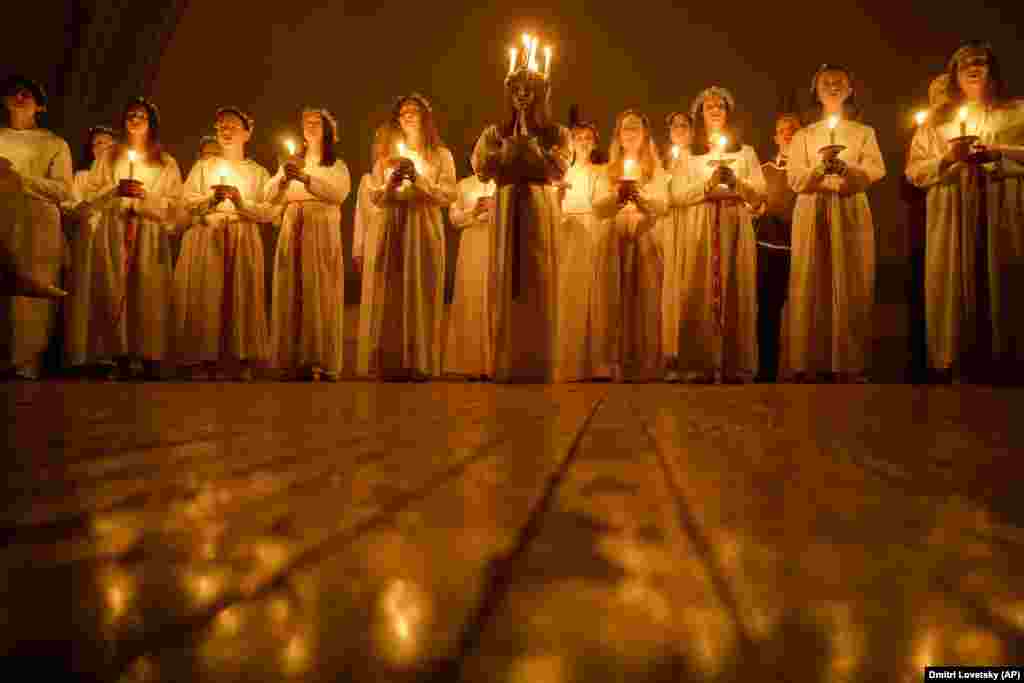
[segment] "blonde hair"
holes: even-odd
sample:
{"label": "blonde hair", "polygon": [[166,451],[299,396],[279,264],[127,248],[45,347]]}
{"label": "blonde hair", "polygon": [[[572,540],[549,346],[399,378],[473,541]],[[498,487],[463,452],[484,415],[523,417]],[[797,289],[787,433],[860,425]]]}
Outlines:
{"label": "blonde hair", "polygon": [[623,175],[625,154],[620,141],[620,134],[623,121],[630,116],[636,116],[641,122],[644,129],[644,138],[640,148],[639,158],[636,160],[640,169],[641,178],[644,183],[650,182],[654,177],[655,173],[661,166],[660,156],[654,143],[652,127],[649,118],[637,109],[627,109],[617,116],[609,150],[608,177],[613,182],[619,181]]}

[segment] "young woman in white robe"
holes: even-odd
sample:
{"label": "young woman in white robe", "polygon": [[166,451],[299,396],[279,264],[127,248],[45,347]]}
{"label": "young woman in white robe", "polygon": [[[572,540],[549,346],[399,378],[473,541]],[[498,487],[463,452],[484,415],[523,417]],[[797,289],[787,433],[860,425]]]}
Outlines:
{"label": "young woman in white robe", "polygon": [[161,364],[169,355],[172,335],[171,304],[173,273],[170,238],[179,220],[182,183],[180,171],[175,159],[161,149],[159,112],[149,100],[139,97],[127,105],[122,119],[125,141],[109,150],[95,162],[87,181],[80,213],[87,215],[93,235],[88,264],[75,269],[76,278],[87,278],[88,297],[75,302],[76,334],[84,334],[86,338],[74,340],[72,348],[84,348],[84,356],[72,359],[73,364],[116,362],[107,379],[126,378],[134,373],[140,361],[147,379],[161,378]]}
{"label": "young woman in white robe", "polygon": [[[376,373],[376,369],[371,362],[372,348],[371,326],[373,318],[376,274],[376,263],[380,242],[381,223],[386,213],[372,201],[371,193],[374,188],[372,171],[363,175],[360,181],[355,206],[352,254],[354,270],[361,276],[361,286],[357,341],[356,375],[362,377],[373,377]],[[388,144],[390,127],[386,124],[377,128],[371,148],[371,162],[374,167],[381,158],[389,157]]]}
{"label": "young woman in white robe", "polygon": [[571,143],[568,129],[550,122],[549,81],[537,72],[521,67],[506,78],[505,91],[512,114],[505,124],[489,126],[479,137],[473,153],[473,168],[482,180],[496,182],[495,223],[491,248],[490,292],[492,312],[493,374],[496,381],[548,382],[552,380],[557,362],[558,233],[561,228],[560,192],[554,183],[561,183],[568,167]]}
{"label": "young woman in white robe", "polygon": [[452,224],[460,232],[453,298],[447,322],[447,341],[444,352],[444,372],[464,376],[471,380],[488,380],[492,368],[490,330],[490,308],[488,302],[491,233],[494,222],[494,195],[496,188],[493,182],[484,183],[474,174],[458,182],[458,199],[449,207],[449,217]]}
{"label": "young woman in white robe", "polygon": [[214,123],[222,156],[199,161],[189,173],[184,190],[184,203],[189,213],[188,227],[182,239],[180,255],[175,269],[174,290],[175,357],[181,365],[198,367],[196,378],[214,378],[221,374],[230,374],[242,381],[252,380],[254,366],[265,365],[269,358],[269,331],[266,313],[264,250],[259,223],[269,220],[270,208],[264,201],[264,192],[271,175],[264,167],[245,157],[245,145],[251,137],[253,122],[249,115],[233,106],[217,110]]}
{"label": "young woman in white robe", "polygon": [[437,132],[429,102],[420,95],[413,94],[399,99],[392,111],[389,157],[378,161],[374,169],[372,201],[385,212],[380,223],[380,242],[375,269],[376,275],[373,314],[371,325],[371,363],[376,369],[378,379],[390,381],[423,381],[442,373],[442,326],[444,311],[445,240],[442,210],[456,199],[456,181],[454,159]]}
{"label": "young woman in white robe", "polygon": [[558,365],[554,380],[560,382],[581,381],[598,377],[611,378],[611,370],[606,361],[606,341],[618,333],[608,328],[609,302],[605,299],[614,289],[601,285],[596,258],[598,253],[607,253],[599,247],[610,239],[609,224],[595,220],[593,205],[596,195],[599,179],[605,172],[604,166],[595,163],[595,150],[598,138],[596,125],[589,123],[577,123],[572,130],[573,162],[567,171],[563,182],[561,240],[558,257]]}
{"label": "young woman in white robe", "polygon": [[[670,200],[669,210],[661,220],[660,234],[662,241],[663,267],[663,281],[661,291],[661,343],[666,381],[674,382],[679,381],[679,348],[687,343],[680,335],[681,306],[683,299],[682,283],[685,260],[687,207],[673,204]],[[669,132],[669,145],[666,168],[668,178],[669,198],[672,194],[671,187],[685,185],[692,141],[692,123],[688,112],[672,112],[666,119]]]}
{"label": "young woman in white robe", "polygon": [[757,307],[756,284],[756,243],[750,207],[760,204],[765,190],[765,182],[756,153],[749,145],[741,145],[731,121],[735,113],[735,101],[729,90],[713,86],[699,94],[692,105],[693,139],[684,177],[674,176],[671,188],[671,205],[685,209],[683,260],[679,322],[678,370],[684,381],[741,383],[752,382],[758,367],[756,325]]}
{"label": "young woman in white robe", "polygon": [[271,364],[280,370],[284,379],[321,380],[336,381],[344,368],[344,287],[345,273],[341,232],[341,206],[350,191],[350,175],[345,162],[336,156],[337,126],[334,117],[325,109],[306,108],[302,113],[301,121],[304,144],[298,156],[289,158],[268,183],[265,197],[270,204],[283,208],[284,213],[276,248],[272,300]]}
{"label": "young woman in white robe", "polygon": [[[875,264],[875,246],[873,221],[866,190],[886,174],[874,129],[855,120],[856,110],[849,72],[845,68],[825,65],[814,76],[812,88],[820,109],[820,119],[797,132],[791,144],[787,176],[797,196],[793,217],[790,280],[781,348],[780,372],[783,378],[798,381],[820,381],[861,382],[867,380],[872,334]],[[845,146],[831,166],[825,163],[821,150],[832,144]],[[829,118],[835,116],[836,127],[830,131]]]}
{"label": "young woman in white robe", "polygon": [[[967,44],[948,61],[947,102],[935,111],[931,122],[919,127],[912,144],[906,175],[912,183],[927,190],[925,296],[929,367],[944,381],[974,380],[1024,382],[1024,308],[1014,299],[1024,288],[1024,150],[1024,102],[1006,99],[998,61],[987,44]],[[962,132],[979,137],[980,148],[953,142]],[[957,114],[963,107],[967,116],[962,125]]]}
{"label": "young woman in white robe", "polygon": [[658,155],[649,119],[637,110],[629,109],[618,115],[611,143],[607,170],[599,177],[594,204],[594,216],[601,224],[597,232],[602,236],[595,259],[595,289],[605,289],[605,338],[591,339],[591,345],[605,352],[598,357],[597,372],[611,371],[611,379],[630,381],[649,381],[660,377],[662,365],[661,336],[661,299],[663,280],[663,268],[659,230],[661,217],[667,212],[667,177]]}
{"label": "young woman in white robe", "polygon": [[78,211],[84,198],[90,172],[96,160],[116,144],[116,134],[114,130],[105,126],[93,126],[88,132],[88,137],[82,157],[83,167],[73,175],[71,199],[64,204],[65,231],[70,247],[70,267],[68,279],[70,294],[64,302],[64,354],[65,366],[76,367],[87,359],[88,316],[81,313],[87,311],[90,292],[92,255],[95,233],[90,227],[87,217]]}
{"label": "young woman in white robe", "polygon": [[[28,280],[47,287],[56,287],[65,253],[65,240],[62,232],[60,207],[71,199],[72,166],[70,150],[66,142],[48,130],[38,127],[37,115],[45,111],[46,96],[41,86],[28,79],[13,76],[4,83],[3,100],[8,126],[0,129],[0,238],[12,262],[11,267],[24,286]],[[45,299],[0,295],[0,373],[23,379],[36,379],[39,375],[42,355],[47,346],[56,314],[56,304]]]}

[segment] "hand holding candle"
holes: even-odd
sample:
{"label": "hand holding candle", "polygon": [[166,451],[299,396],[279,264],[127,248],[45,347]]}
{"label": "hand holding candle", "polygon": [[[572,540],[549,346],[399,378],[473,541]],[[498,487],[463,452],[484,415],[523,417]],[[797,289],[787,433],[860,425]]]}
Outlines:
{"label": "hand holding candle", "polygon": [[915,122],[918,127],[923,126],[927,120],[928,116],[928,112],[925,110],[921,110],[915,113]]}
{"label": "hand holding candle", "polygon": [[129,150],[127,155],[129,162],[129,180],[134,180],[134,163],[137,157],[137,154],[135,150]]}
{"label": "hand holding candle", "polygon": [[839,120],[839,116],[834,114],[829,117],[828,124],[830,139],[829,143],[831,147],[832,146],[836,145],[836,128],[838,124]]}

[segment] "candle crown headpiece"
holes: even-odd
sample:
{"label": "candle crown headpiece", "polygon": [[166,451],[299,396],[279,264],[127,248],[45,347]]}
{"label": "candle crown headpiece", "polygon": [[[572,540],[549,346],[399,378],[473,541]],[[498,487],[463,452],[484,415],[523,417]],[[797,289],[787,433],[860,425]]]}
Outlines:
{"label": "candle crown headpiece", "polygon": [[540,46],[539,37],[527,34],[523,34],[523,46],[511,48],[509,69],[505,79],[506,86],[514,80],[523,79],[541,84],[547,84],[550,77],[550,55],[551,49],[550,45],[544,46],[545,58],[544,68],[542,68],[538,54],[538,50]]}
{"label": "candle crown headpiece", "polygon": [[43,110],[47,107],[48,98],[45,90],[39,82],[25,76],[16,74],[5,79],[0,87],[4,96],[12,95],[22,88],[29,90],[32,94],[38,106]]}
{"label": "candle crown headpiece", "polygon": [[721,98],[725,101],[730,112],[735,110],[735,99],[732,93],[727,89],[720,86],[712,86],[702,91],[697,95],[692,104],[690,110],[691,121],[696,120],[706,99],[711,96],[716,96]]}
{"label": "candle crown headpiece", "polygon": [[144,96],[137,96],[129,101],[125,107],[124,111],[125,115],[134,106],[143,106],[147,111],[151,131],[158,132],[160,128],[160,115],[159,110],[155,103]]}
{"label": "candle crown headpiece", "polygon": [[219,107],[215,113],[215,120],[219,118],[223,114],[228,113],[232,113],[239,117],[247,131],[251,132],[254,128],[255,120],[252,116],[237,106],[230,105]]}
{"label": "candle crown headpiece", "polygon": [[428,99],[424,95],[414,92],[409,94],[396,97],[392,110],[393,118],[398,119],[402,105],[407,102],[412,101],[419,105],[426,113],[432,114],[432,107]]}
{"label": "candle crown headpiece", "polygon": [[87,130],[86,137],[86,142],[91,142],[94,137],[98,134],[105,134],[117,139],[117,132],[112,127],[105,125],[94,125]]}
{"label": "candle crown headpiece", "polygon": [[332,131],[332,141],[336,143],[339,141],[338,132],[338,126],[337,121],[333,114],[326,108],[311,106],[305,106],[302,110],[302,114],[309,113],[314,113],[318,114],[331,125]]}

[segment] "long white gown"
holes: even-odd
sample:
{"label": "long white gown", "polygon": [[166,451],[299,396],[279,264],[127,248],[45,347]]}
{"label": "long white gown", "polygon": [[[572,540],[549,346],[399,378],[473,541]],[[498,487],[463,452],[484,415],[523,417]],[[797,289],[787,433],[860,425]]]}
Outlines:
{"label": "long white gown", "polygon": [[91,229],[88,216],[79,211],[84,200],[90,172],[88,168],[74,173],[70,199],[63,204],[65,234],[68,240],[70,266],[67,277],[68,295],[63,299],[64,335],[63,344],[65,365],[73,367],[83,362],[87,356],[88,324],[88,306],[92,276],[92,250],[96,230]]}
{"label": "long white gown", "polygon": [[670,188],[672,206],[685,209],[684,239],[678,338],[685,341],[678,348],[678,368],[685,379],[709,379],[716,376],[733,381],[752,381],[758,368],[756,272],[756,240],[749,205],[756,205],[765,192],[765,182],[757,156],[750,146],[744,145],[740,151],[724,153],[724,158],[733,160],[731,167],[742,184],[737,185],[742,200],[712,201],[705,196],[705,183],[714,170],[709,164],[720,157],[717,151],[689,158],[686,163],[685,180],[677,183],[674,178]]}
{"label": "long white gown", "polygon": [[[69,147],[65,141],[48,130],[36,128],[23,130],[0,128],[0,156],[10,160],[14,170],[20,178],[20,183],[11,175],[6,176],[0,188],[0,238],[22,272],[48,284],[56,284],[64,257],[65,241],[61,226],[60,206],[71,200],[72,167]],[[56,312],[56,303],[42,299],[1,296],[0,301],[0,371],[29,366],[31,372],[37,372],[41,354],[46,349]]]}
{"label": "long white gown", "polygon": [[404,182],[396,189],[389,188],[387,159],[378,160],[374,170],[371,199],[385,211],[380,226],[380,243],[375,265],[374,305],[371,323],[371,367],[375,367],[379,379],[402,379],[437,376],[442,370],[442,328],[444,308],[445,240],[442,210],[456,199],[456,180],[454,160],[448,148],[438,148],[431,159],[421,159],[415,183]]}
{"label": "long white gown", "polygon": [[84,294],[70,302],[76,309],[70,314],[75,323],[69,324],[68,363],[77,365],[130,357],[151,361],[162,361],[169,353],[172,339],[171,306],[173,269],[170,240],[179,218],[182,183],[179,167],[173,157],[164,152],[159,165],[146,161],[135,161],[133,177],[143,183],[147,196],[141,200],[117,197],[118,181],[129,177],[129,161],[114,148],[99,158],[91,169],[84,193],[83,211],[87,212],[89,236],[79,235],[85,246],[78,250],[88,260],[73,265],[75,275],[71,288],[82,287]]}
{"label": "long white gown", "polygon": [[375,269],[379,246],[380,224],[385,214],[383,210],[373,203],[371,196],[373,186],[372,175],[368,173],[362,176],[358,190],[354,216],[353,258],[362,258],[360,305],[360,315],[358,323],[358,330],[356,374],[365,377],[376,373],[371,363],[371,325],[374,307],[375,287]]}
{"label": "long white gown", "polygon": [[826,189],[817,168],[820,161],[819,149],[832,143],[826,121],[820,121],[798,131],[791,144],[788,167],[788,180],[797,197],[793,219],[790,281],[781,347],[780,371],[782,378],[791,379],[802,374],[812,379],[823,374],[838,373],[862,379],[869,368],[875,269],[875,246],[873,221],[866,190],[885,175],[885,168],[873,127],[843,119],[835,130],[835,142],[846,147],[838,156],[848,165],[847,188],[839,193]]}
{"label": "long white gown", "polygon": [[451,224],[461,231],[455,273],[454,294],[448,318],[447,341],[444,352],[445,373],[473,376],[489,375],[492,368],[488,292],[490,259],[490,246],[494,217],[492,212],[487,212],[479,217],[473,215],[478,198],[493,196],[496,188],[494,183],[483,183],[474,174],[458,182],[458,199],[448,208]]}
{"label": "long white gown", "polygon": [[[264,192],[270,175],[264,167],[248,159],[236,162],[211,157],[194,165],[184,186],[184,203],[190,214],[189,226],[181,241],[181,249],[174,275],[174,329],[176,359],[185,364],[228,360],[265,363],[269,357],[269,329],[267,324],[263,243],[259,224],[270,220],[270,207],[264,203]],[[242,198],[242,207],[236,207],[229,199],[215,205],[213,186],[221,183],[223,173],[225,182],[238,188]]]}
{"label": "long white gown", "polygon": [[610,353],[597,359],[613,366],[613,378],[637,381],[649,381],[659,376],[662,367],[661,322],[661,296],[664,270],[660,233],[660,219],[668,209],[667,173],[658,165],[651,180],[639,186],[645,210],[640,209],[631,202],[619,209],[617,190],[605,173],[600,176],[594,203],[594,215],[602,225],[598,232],[604,237],[603,244],[599,246],[595,272],[596,288],[606,288],[605,300],[607,321],[604,332],[611,338],[592,340]]}
{"label": "long white gown", "polygon": [[[1024,308],[1013,299],[1024,290],[1024,165],[1008,159],[979,167],[956,163],[940,173],[941,160],[948,148],[948,140],[959,135],[958,120],[938,126],[926,125],[919,128],[913,141],[906,174],[911,183],[928,190],[925,289],[929,363],[932,368],[948,369],[961,362],[979,339],[978,322],[988,319],[991,325],[991,348],[977,349],[980,355],[1017,363],[1024,362]],[[1018,102],[994,111],[971,110],[968,116],[967,133],[980,135],[982,142],[1021,147],[1024,143],[1024,103]],[[988,311],[980,310],[984,303],[978,300],[978,265],[985,267],[990,302]],[[987,242],[985,262],[978,264],[978,240],[983,236]],[[986,198],[987,225],[982,226],[981,196]]]}
{"label": "long white gown", "polygon": [[494,377],[496,381],[548,382],[552,380],[557,362],[558,232],[561,228],[561,208],[558,188],[551,182],[562,180],[568,161],[570,138],[568,130],[559,126],[551,141],[532,149],[526,147],[516,158],[502,159],[501,134],[497,126],[489,126],[478,139],[472,157],[473,169],[483,180],[496,180],[495,228],[492,234],[490,285]]}
{"label": "long white gown", "polygon": [[554,379],[560,382],[580,381],[610,372],[612,338],[619,333],[609,325],[610,304],[607,297],[617,288],[617,270],[609,271],[609,258],[612,254],[610,223],[595,219],[593,208],[599,179],[606,171],[601,165],[577,164],[569,168],[564,179],[568,186],[562,201],[562,214],[558,283],[559,291],[557,307],[558,314],[557,353],[558,362]]}
{"label": "long white gown", "polygon": [[[663,268],[663,281],[661,287],[661,335],[662,355],[666,368],[674,370],[677,365],[681,346],[688,342],[680,337],[681,306],[684,294],[682,287],[684,278],[685,256],[685,249],[688,242],[686,230],[688,207],[674,204],[670,201],[667,213],[661,218],[660,235],[662,242]],[[684,152],[679,159],[671,160],[667,171],[668,197],[672,196],[671,187],[680,187],[686,182],[689,154]]]}
{"label": "long white gown", "polygon": [[288,372],[303,371],[318,368],[330,379],[338,378],[344,367],[344,286],[345,274],[341,228],[341,206],[351,190],[349,170],[343,160],[338,159],[329,167],[322,166],[319,159],[311,154],[305,158],[304,172],[311,176],[308,188],[298,181],[287,182],[281,168],[268,182],[264,195],[268,204],[285,207],[274,260],[271,327],[271,366]]}

